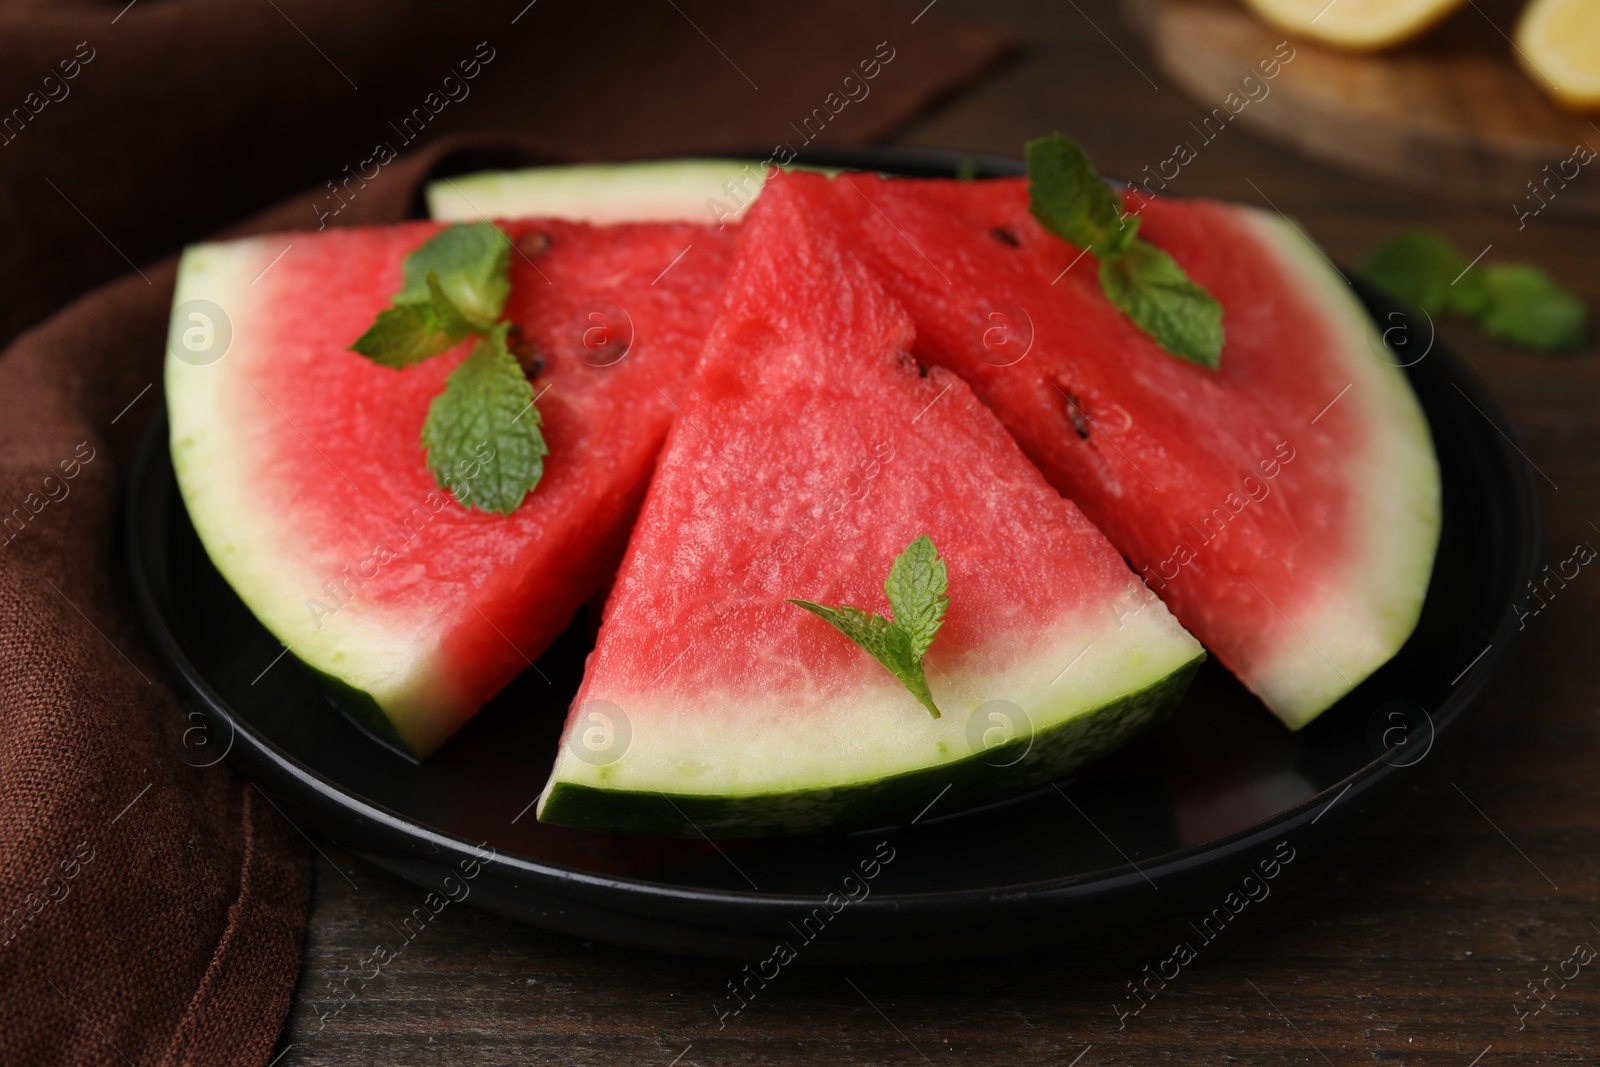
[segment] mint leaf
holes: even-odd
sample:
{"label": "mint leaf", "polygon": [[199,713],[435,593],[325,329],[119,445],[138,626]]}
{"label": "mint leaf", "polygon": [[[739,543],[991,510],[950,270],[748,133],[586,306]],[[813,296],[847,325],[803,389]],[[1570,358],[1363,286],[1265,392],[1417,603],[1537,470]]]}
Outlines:
{"label": "mint leaf", "polygon": [[400,369],[445,351],[454,346],[460,339],[442,328],[437,316],[429,305],[400,305],[385,309],[379,313],[373,324],[351,345],[351,349],[384,366]]}
{"label": "mint leaf", "polygon": [[943,622],[948,605],[946,565],[927,535],[917,538],[894,561],[884,585],[895,617],[892,621],[851,605],[834,607],[791,597],[788,601],[822,618],[871,655],[917,699],[936,719],[941,716],[926,682],[922,660]]}
{"label": "mint leaf", "polygon": [[[1414,229],[1385,242],[1371,251],[1357,269],[1357,275],[1406,304],[1436,316],[1450,310],[1473,315],[1476,293],[1465,291],[1458,295],[1454,283],[1463,277],[1469,263],[1447,239],[1432,231]],[[1463,306],[1452,306],[1458,299]]]}
{"label": "mint leaf", "polygon": [[1138,218],[1125,219],[1121,201],[1099,176],[1082,147],[1059,133],[1027,143],[1026,155],[1029,178],[1030,211],[1047,230],[1100,257],[1114,257],[1124,252],[1137,234]]}
{"label": "mint leaf", "polygon": [[429,270],[424,281],[425,301],[396,303],[378,314],[373,325],[349,347],[380,364],[398,369],[448,350],[465,337],[480,331],[479,327],[468,321],[446,294],[435,272]]}
{"label": "mint leaf", "polygon": [[1489,298],[1485,270],[1467,270],[1449,289],[1445,307],[1449,312],[1471,319],[1479,319],[1488,308]]}
{"label": "mint leaf", "polygon": [[427,307],[433,321],[443,331],[458,340],[471,334],[483,332],[484,326],[470,320],[450,298],[444,289],[435,271],[429,271],[424,279],[429,301],[424,305],[398,305]]}
{"label": "mint leaf", "polygon": [[1031,212],[1046,230],[1094,254],[1100,261],[1099,279],[1106,297],[1171,354],[1212,370],[1219,367],[1224,338],[1221,306],[1205,289],[1193,282],[1170,255],[1137,236],[1140,220],[1125,216],[1120,198],[1105,184],[1080,146],[1058,133],[1026,144]]}
{"label": "mint leaf", "polygon": [[[506,343],[509,323],[495,324],[447,379],[445,391],[432,401],[422,432],[422,443],[427,452],[427,463],[440,486],[451,491],[462,506],[509,515],[539,483],[548,449],[540,429],[541,416],[533,404],[533,389]],[[491,458],[482,457],[486,447]]]}
{"label": "mint leaf", "polygon": [[403,266],[404,288],[392,298],[394,304],[437,305],[439,297],[429,276],[437,276],[437,288],[463,319],[481,331],[501,315],[509,290],[509,240],[496,226],[486,222],[468,225],[458,224],[441,231],[406,257]]}
{"label": "mint leaf", "polygon": [[889,620],[862,609],[850,606],[833,607],[791,597],[788,602],[808,610],[836,628],[854,643],[861,647],[887,666],[888,650],[883,634],[891,624]]}
{"label": "mint leaf", "polygon": [[1491,264],[1484,269],[1486,306],[1479,321],[1480,328],[1491,337],[1528,349],[1557,352],[1582,348],[1587,340],[1588,322],[1586,307],[1574,294],[1538,268],[1524,264]]}
{"label": "mint leaf", "polygon": [[1165,349],[1177,357],[1214,370],[1220,365],[1224,336],[1222,306],[1205,289],[1193,282],[1170,255],[1146,241],[1136,240],[1122,256],[1101,262],[1099,279],[1108,299]]}
{"label": "mint leaf", "polygon": [[924,535],[915,540],[894,560],[884,586],[896,623],[911,639],[911,655],[920,661],[942,624],[948,605],[946,564],[939,557],[931,539]]}
{"label": "mint leaf", "polygon": [[941,717],[927,684],[922,664],[922,655],[915,651],[915,642],[908,632],[895,624],[889,624],[883,635],[887,656],[879,660],[889,671],[936,719]]}

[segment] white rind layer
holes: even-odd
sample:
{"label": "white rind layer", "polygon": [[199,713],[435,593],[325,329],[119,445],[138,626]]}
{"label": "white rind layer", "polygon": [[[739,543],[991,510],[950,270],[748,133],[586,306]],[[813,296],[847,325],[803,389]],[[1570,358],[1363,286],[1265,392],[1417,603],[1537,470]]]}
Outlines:
{"label": "white rind layer", "polygon": [[752,160],[684,159],[655,162],[530,168],[512,171],[489,171],[430,183],[425,191],[431,217],[441,221],[473,221],[486,218],[546,217],[606,225],[628,222],[688,222],[715,225],[740,218],[765,182],[766,165]]}
{"label": "white rind layer", "polygon": [[1440,472],[1425,416],[1403,372],[1348,283],[1293,223],[1275,213],[1241,207],[1238,214],[1299,284],[1298,291],[1312,302],[1337,338],[1334,348],[1351,386],[1338,403],[1361,407],[1367,437],[1347,461],[1351,542],[1336,570],[1325,577],[1320,595],[1293,612],[1292,628],[1271,658],[1258,663],[1248,684],[1290,728],[1300,729],[1394,656],[1415,628],[1428,588],[1441,528]]}
{"label": "white rind layer", "polygon": [[[845,695],[817,687],[751,697],[727,692],[676,692],[669,683],[635,692],[609,692],[586,688],[582,699],[614,703],[626,717],[632,735],[620,759],[602,766],[577,757],[574,738],[565,736],[555,770],[541,798],[540,809],[557,785],[723,799],[814,791],[868,783],[968,759],[1010,736],[992,736],[975,750],[970,740],[971,716],[989,700],[1007,700],[1021,709],[1036,736],[1159,684],[1204,655],[1201,648],[1153,594],[1130,593],[1120,609],[1104,604],[1072,610],[1022,654],[1009,634],[941,669],[930,655],[929,686],[944,715],[936,720],[899,684],[865,658],[861,686]],[[1004,721],[986,717],[983,730],[1005,729]]]}
{"label": "white rind layer", "polygon": [[323,593],[323,583],[339,577],[340,565],[356,566],[358,559],[318,559],[311,544],[296,534],[291,491],[279,493],[257,461],[273,453],[282,434],[297,432],[252,383],[250,369],[273,357],[265,345],[268,290],[252,285],[282,251],[281,238],[257,238],[189,247],[180,264],[173,309],[197,299],[210,301],[223,311],[231,324],[232,342],[220,359],[200,365],[177,358],[183,331],[192,324],[173,315],[164,372],[173,463],[190,518],[213,564],[255,615],[303,663],[371,696],[414,751],[429,752],[475,709],[440,675],[436,629],[411,618],[405,625],[387,625],[379,613],[364,611],[359,599],[317,621],[307,600],[337,603]]}

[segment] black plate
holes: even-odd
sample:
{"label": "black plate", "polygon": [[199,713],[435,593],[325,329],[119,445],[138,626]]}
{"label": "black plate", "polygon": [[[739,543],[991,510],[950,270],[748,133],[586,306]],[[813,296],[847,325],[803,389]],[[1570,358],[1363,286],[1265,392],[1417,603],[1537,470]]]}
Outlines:
{"label": "black plate", "polygon": [[[717,844],[614,837],[539,824],[529,809],[545,780],[592,633],[577,623],[538,663],[553,684],[528,671],[424,764],[402,757],[333,710],[312,676],[282,650],[213,569],[189,522],[170,466],[164,418],[152,427],[131,479],[127,541],[133,586],[151,639],[184,697],[191,722],[184,756],[197,766],[227,757],[295,819],[419,884],[448,890],[500,914],[587,938],[679,953],[761,962],[785,939],[806,963],[856,963],[998,953],[1110,929],[1197,904],[1209,911],[1284,840],[1298,858],[1374,814],[1402,788],[1498,671],[1516,630],[1510,604],[1537,570],[1537,500],[1527,464],[1501,430],[1507,425],[1473,377],[1431,337],[1431,329],[1363,290],[1370,311],[1415,362],[1406,369],[1431,423],[1443,475],[1443,533],[1429,594],[1417,631],[1394,659],[1308,728],[1292,735],[1212,660],[1172,720],[1134,746],[1054,787],[999,806],[963,813],[930,812],[915,825],[856,834]],[[951,154],[872,150],[807,161],[922,175],[949,175],[961,159]],[[1019,173],[1015,162],[982,160],[979,173]],[[473,880],[444,882],[463,863]],[[859,881],[863,860],[876,879]]]}

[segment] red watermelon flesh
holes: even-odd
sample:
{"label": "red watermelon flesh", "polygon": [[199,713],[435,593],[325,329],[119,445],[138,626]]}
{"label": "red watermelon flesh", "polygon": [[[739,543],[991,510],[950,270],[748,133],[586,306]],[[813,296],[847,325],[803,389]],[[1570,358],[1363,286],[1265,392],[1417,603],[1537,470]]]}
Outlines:
{"label": "red watermelon flesh", "polygon": [[[946,802],[1045,782],[1119,744],[1176,702],[1203,653],[1077,508],[1052,490],[991,413],[956,375],[916,364],[909,316],[840,245],[802,187],[778,183],[768,187],[747,221],[744,245],[703,357],[696,396],[671,433],[616,582],[539,814],[541,820],[610,831],[721,837],[805,831],[914,815],[951,786]],[[893,558],[921,534],[931,537],[949,567],[950,612],[925,660],[929,685],[944,714],[936,720],[872,658],[824,622],[786,602],[790,596],[887,612],[883,583]]]}
{"label": "red watermelon flesh", "polygon": [[[702,344],[732,257],[735,233],[679,223],[593,227],[571,222],[522,220],[502,226],[515,243],[506,317],[523,328],[544,362],[533,383],[549,450],[542,482],[510,517],[466,510],[449,498],[426,468],[418,437],[429,405],[469,345],[399,372],[346,350],[401,285],[401,261],[442,227],[432,223],[270,236],[191,248],[184,257],[175,304],[209,300],[231,323],[232,343],[213,363],[169,354],[166,375],[174,464],[190,514],[211,559],[259,619],[305,663],[333,680],[356,709],[418,753],[430,752],[547,647],[582,603],[602,588],[620,556],[654,461]],[[189,322],[176,315],[172,352]]]}
{"label": "red watermelon flesh", "polygon": [[1141,235],[1167,251],[1224,305],[1227,340],[1218,372],[1169,356],[1106,300],[1093,257],[1044,231],[1029,212],[1025,179],[969,182],[787,173],[768,186],[791,185],[816,218],[841,231],[917,321],[917,356],[958,372],[994,411],[1052,483],[1077,503],[1142,573],[1186,625],[1292,728],[1309,721],[1392,656],[1416,625],[1440,529],[1438,474],[1429,432],[1415,397],[1352,292],[1320,252],[1282,216],[1212,201],[1127,198],[1142,220]]}

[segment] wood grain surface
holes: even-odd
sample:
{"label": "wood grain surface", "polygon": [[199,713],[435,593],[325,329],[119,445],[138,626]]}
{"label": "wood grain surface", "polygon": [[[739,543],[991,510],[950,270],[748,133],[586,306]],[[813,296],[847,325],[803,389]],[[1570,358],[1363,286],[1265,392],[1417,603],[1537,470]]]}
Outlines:
{"label": "wood grain surface", "polygon": [[[1308,154],[1361,173],[1493,204],[1526,203],[1531,211],[1547,203],[1552,213],[1600,213],[1600,182],[1567,181],[1559,167],[1581,143],[1600,149],[1600,131],[1584,116],[1560,109],[1532,82],[1515,60],[1510,35],[1522,0],[1475,0],[1418,41],[1376,55],[1356,55],[1290,37],[1253,17],[1237,0],[1122,0],[1130,23],[1146,41],[1157,67],[1194,99],[1222,109],[1216,121],[1234,121]],[[1263,90],[1258,64],[1287,40],[1292,58]],[[1240,87],[1244,76],[1255,74],[1253,94],[1279,98],[1273,107],[1258,107]],[[1540,169],[1549,164],[1554,178],[1547,187]]]}
{"label": "wood grain surface", "polygon": [[[338,1016],[320,1017],[316,999],[371,952],[420,901],[423,893],[324,842],[301,985],[279,1064],[890,1064],[1312,1064],[1337,1067],[1373,1062],[1457,1067],[1589,1063],[1600,1057],[1600,963],[1572,963],[1575,946],[1600,944],[1600,627],[1600,577],[1585,572],[1528,623],[1507,674],[1452,749],[1431,753],[1427,781],[1335,853],[1295,865],[1136,1016],[1118,1017],[1133,1006],[1127,988],[1190,934],[1183,916],[1075,947],[987,963],[841,972],[790,970],[721,1030],[711,1007],[736,967],[618,950],[518,926],[465,906],[448,906]],[[1015,62],[902,133],[904,143],[1016,155],[1025,139],[1057,128],[1079,138],[1106,171],[1131,176],[1164,159],[1208,110],[1183,95],[1125,30],[1113,0],[942,0],[934,11],[1014,31],[1028,46]],[[1509,205],[1490,210],[1346,176],[1229,128],[1183,169],[1172,190],[1274,206],[1295,216],[1342,263],[1406,225],[1437,226],[1473,255],[1534,261],[1577,289],[1593,308],[1600,296],[1593,249],[1600,227],[1541,216],[1521,228]],[[1555,564],[1581,539],[1600,545],[1600,364],[1592,353],[1558,359],[1509,352],[1450,322],[1443,335],[1488,383],[1541,477],[1545,557]],[[1550,980],[1538,1015],[1528,986],[1559,971],[1575,977]],[[907,25],[927,0],[907,6]]]}

